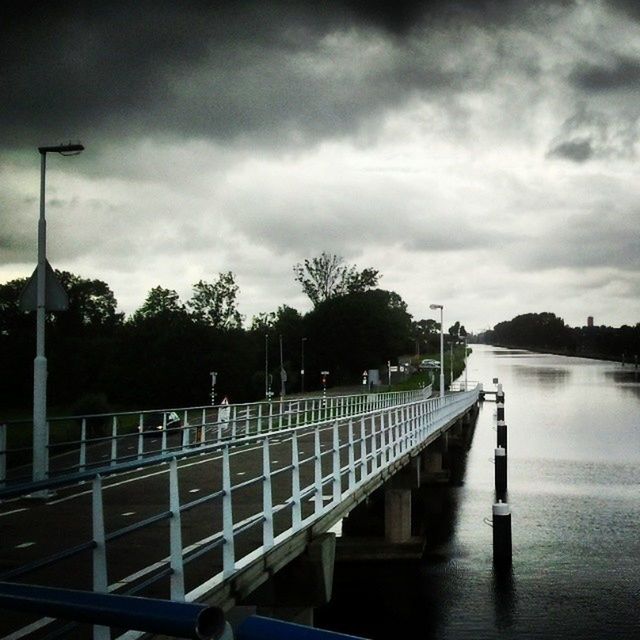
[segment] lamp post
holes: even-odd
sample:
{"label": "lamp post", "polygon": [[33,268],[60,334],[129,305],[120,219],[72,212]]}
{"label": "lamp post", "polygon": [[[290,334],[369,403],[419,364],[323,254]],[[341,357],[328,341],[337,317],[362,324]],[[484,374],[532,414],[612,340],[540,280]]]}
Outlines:
{"label": "lamp post", "polygon": [[301,393],[304,394],[304,377],[305,373],[304,360],[304,344],[307,339],[306,337],[302,337],[301,340]]}
{"label": "lamp post", "polygon": [[453,336],[450,343],[450,385],[454,384],[453,383]]}
{"label": "lamp post", "polygon": [[270,396],[269,391],[270,391],[269,378],[268,355],[269,341],[269,337],[268,332],[265,336],[265,396],[267,400],[270,400]]}
{"label": "lamp post", "polygon": [[65,145],[37,147],[41,157],[40,196],[40,207],[38,227],[38,250],[36,308],[36,355],[34,360],[33,457],[32,477],[34,482],[45,479],[46,473],[47,438],[46,426],[47,402],[47,360],[45,354],[45,326],[47,299],[46,291],[47,281],[46,239],[45,197],[46,153],[58,153],[62,155],[77,155],[85,149],[82,144],[67,144]]}
{"label": "lamp post", "polygon": [[287,381],[287,377],[286,372],[284,368],[283,361],[283,345],[282,336],[281,333],[279,337],[280,347],[280,366],[281,388],[281,399],[285,398],[285,386]]}
{"label": "lamp post", "polygon": [[440,309],[440,323],[441,327],[440,332],[440,398],[444,396],[444,371],[443,367],[444,363],[444,344],[443,329],[444,325],[443,320],[443,305],[431,304],[430,307],[431,310]]}

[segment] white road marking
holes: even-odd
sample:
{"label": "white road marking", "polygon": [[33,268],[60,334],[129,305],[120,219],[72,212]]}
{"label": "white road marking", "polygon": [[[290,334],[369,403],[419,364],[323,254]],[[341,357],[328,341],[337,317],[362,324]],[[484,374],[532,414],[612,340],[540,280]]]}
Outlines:
{"label": "white road marking", "polygon": [[189,490],[189,493],[195,493],[200,492],[200,489],[198,488],[193,489]]}
{"label": "white road marking", "polygon": [[136,512],[132,511],[128,512],[126,512],[121,514],[121,516],[128,516],[135,515]]}
{"label": "white road marking", "polygon": [[43,618],[25,627],[8,635],[3,637],[2,640],[18,640],[38,630],[56,620],[52,618]]}
{"label": "white road marking", "polygon": [[22,549],[27,548],[36,544],[35,542],[26,542],[15,546],[16,549]]}
{"label": "white road marking", "polygon": [[[138,476],[110,484],[103,485],[103,490],[120,486],[159,475],[169,473],[167,468],[162,470],[153,472],[142,476]],[[53,505],[68,501],[86,495],[91,494],[92,490],[87,490],[56,500],[47,502],[46,505]],[[186,464],[180,465],[180,469],[203,464],[221,459],[222,456],[218,455],[204,460],[199,460]],[[230,453],[230,457],[243,453],[262,449],[261,445]],[[206,455],[204,453],[200,455]]]}
{"label": "white road marking", "polygon": [[27,511],[29,509],[25,507],[23,508],[16,509],[0,514],[0,517],[15,514],[23,511]]}

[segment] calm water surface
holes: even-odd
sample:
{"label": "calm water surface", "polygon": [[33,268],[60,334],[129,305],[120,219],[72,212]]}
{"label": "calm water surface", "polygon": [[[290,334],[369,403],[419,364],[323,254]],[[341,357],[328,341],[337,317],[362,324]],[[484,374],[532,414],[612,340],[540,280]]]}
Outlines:
{"label": "calm water surface", "polygon": [[429,549],[423,563],[390,563],[337,569],[333,603],[317,615],[319,625],[372,638],[582,638],[640,639],[640,373],[626,365],[474,345],[468,372],[469,380],[480,380],[490,389],[494,376],[501,380],[506,395],[505,416],[509,431],[509,501],[512,509],[514,562],[511,573],[495,576],[492,566],[492,532],[485,519],[490,518],[493,499],[493,450],[495,446],[495,403],[487,402],[481,408],[462,486],[441,491],[439,515],[428,515]]}

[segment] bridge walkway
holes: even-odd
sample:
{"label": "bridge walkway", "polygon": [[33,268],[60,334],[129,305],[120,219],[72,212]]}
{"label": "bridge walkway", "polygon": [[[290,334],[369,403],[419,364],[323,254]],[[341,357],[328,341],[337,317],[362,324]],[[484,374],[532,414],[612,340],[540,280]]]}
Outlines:
{"label": "bridge walkway", "polygon": [[[142,461],[108,478],[86,472],[86,483],[72,486],[51,483],[57,494],[46,501],[5,500],[0,506],[3,537],[0,552],[0,580],[193,601],[204,600],[227,609],[297,555],[315,537],[328,530],[364,498],[382,484],[477,401],[478,389],[441,398],[424,399],[344,418],[224,442],[169,458]],[[9,613],[0,620],[0,633],[36,638],[63,624]]]}

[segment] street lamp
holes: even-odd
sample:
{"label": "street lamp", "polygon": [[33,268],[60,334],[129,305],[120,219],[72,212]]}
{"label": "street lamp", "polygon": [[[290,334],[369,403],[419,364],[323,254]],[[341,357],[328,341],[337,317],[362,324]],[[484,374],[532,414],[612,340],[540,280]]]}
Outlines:
{"label": "street lamp", "polygon": [[304,394],[304,377],[305,373],[304,362],[304,344],[307,339],[306,337],[302,337],[301,340],[301,393]]}
{"label": "street lamp", "polygon": [[281,399],[284,399],[285,395],[285,388],[287,380],[287,375],[283,363],[283,344],[282,337],[281,333],[279,337],[280,347],[280,367],[281,389]]}
{"label": "street lamp", "polygon": [[33,460],[32,477],[34,482],[46,479],[46,461],[47,439],[46,429],[47,379],[47,360],[45,354],[45,323],[47,304],[46,222],[45,215],[45,189],[46,153],[58,153],[62,155],[77,155],[85,149],[82,144],[67,144],[65,145],[37,147],[41,157],[40,210],[38,226],[38,253],[36,298],[36,356],[34,360],[34,394],[33,417]]}
{"label": "street lamp", "polygon": [[444,397],[444,371],[443,367],[444,363],[444,346],[443,329],[444,325],[443,320],[443,305],[431,304],[430,307],[431,310],[440,309],[440,322],[441,326],[440,333],[440,397]]}

